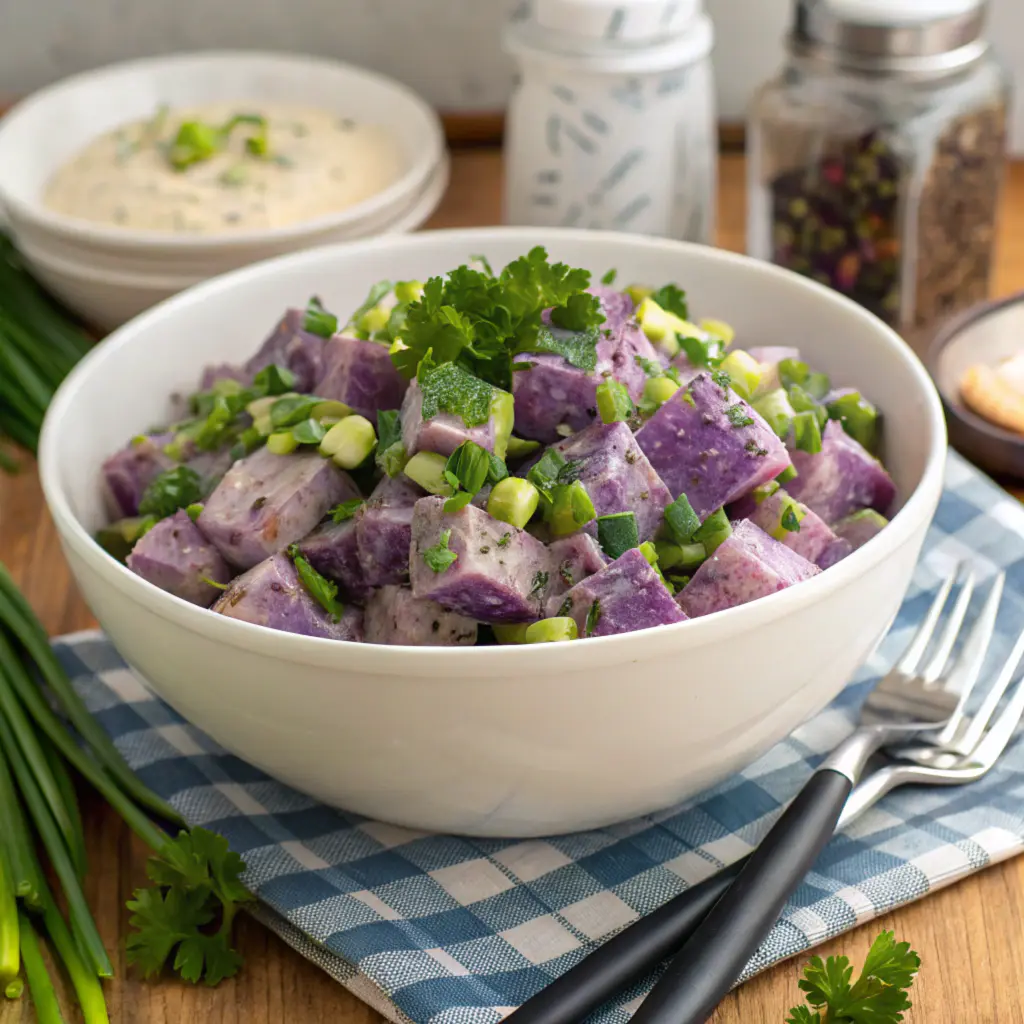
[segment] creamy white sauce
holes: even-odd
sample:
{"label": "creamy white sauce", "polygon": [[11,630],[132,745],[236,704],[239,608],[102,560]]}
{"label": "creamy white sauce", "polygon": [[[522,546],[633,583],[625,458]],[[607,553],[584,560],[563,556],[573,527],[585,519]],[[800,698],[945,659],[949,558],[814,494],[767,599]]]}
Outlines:
{"label": "creamy white sauce", "polygon": [[[46,188],[44,202],[52,210],[72,217],[128,229],[204,235],[285,226],[343,210],[384,190],[401,176],[403,161],[397,139],[380,126],[364,124],[317,109],[264,104],[254,105],[231,103],[176,110],[117,129],[94,140],[57,171]],[[171,165],[166,152],[183,121],[223,126],[233,115],[256,113],[267,119],[269,147],[265,158],[247,152],[244,140],[255,130],[247,124],[234,129],[222,151],[179,172]]]}

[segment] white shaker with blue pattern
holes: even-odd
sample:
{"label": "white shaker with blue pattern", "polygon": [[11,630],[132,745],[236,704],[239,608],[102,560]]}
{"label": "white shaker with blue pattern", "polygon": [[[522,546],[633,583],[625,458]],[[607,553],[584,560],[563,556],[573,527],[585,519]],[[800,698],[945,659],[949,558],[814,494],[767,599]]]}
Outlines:
{"label": "white shaker with blue pattern", "polygon": [[711,61],[713,29],[698,0],[537,0],[532,15],[506,26],[504,48],[518,61],[519,74],[508,112],[505,149],[505,221],[515,225],[564,226],[623,231],[706,243],[714,241],[717,158],[717,137]]}

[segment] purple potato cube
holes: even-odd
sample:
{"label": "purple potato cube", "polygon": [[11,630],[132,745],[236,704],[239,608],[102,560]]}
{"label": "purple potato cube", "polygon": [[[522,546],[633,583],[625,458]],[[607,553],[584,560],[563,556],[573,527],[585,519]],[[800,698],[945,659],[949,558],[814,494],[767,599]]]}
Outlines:
{"label": "purple potato cube", "polygon": [[174,466],[176,462],[163,451],[164,446],[173,440],[173,434],[161,433],[135,439],[124,448],[107,459],[102,466],[105,504],[112,520],[137,515],[139,503],[146,489],[156,476]]}
{"label": "purple potato cube", "polygon": [[551,617],[557,616],[566,592],[574,586],[603,569],[608,564],[609,560],[594,537],[584,532],[579,532],[549,544],[548,548],[552,566],[546,609],[546,614]]}
{"label": "purple potato cube", "polygon": [[[552,568],[546,546],[526,532],[492,518],[471,504],[450,515],[444,512],[445,498],[427,497],[417,502],[413,515],[410,572],[413,597],[435,601],[448,609],[480,622],[495,623],[516,623],[533,621],[541,616]],[[439,567],[428,551],[436,552],[446,548],[457,557],[448,566]]]}
{"label": "purple potato cube", "polygon": [[355,516],[358,556],[364,585],[371,587],[402,583],[408,579],[414,505],[425,492],[405,477],[390,478],[385,475]]}
{"label": "purple potato cube", "polygon": [[756,600],[813,577],[821,571],[818,567],[773,538],[748,520],[740,520],[734,524],[732,534],[696,572],[678,598],[680,606],[689,617],[699,617]]}
{"label": "purple potato cube", "polygon": [[832,524],[856,511],[867,508],[886,514],[895,499],[896,491],[894,483],[882,464],[845,431],[837,421],[828,421],[823,434],[821,452],[811,454],[798,450],[791,451],[792,462],[798,473],[797,478],[786,484],[790,494],[813,510],[828,523]]}
{"label": "purple potato cube", "polygon": [[323,373],[315,387],[315,393],[321,397],[342,402],[376,424],[378,410],[400,409],[409,382],[394,368],[387,345],[377,342],[357,339],[338,335],[325,342],[323,354]]}
{"label": "purple potato cube", "polygon": [[557,614],[571,617],[576,621],[580,637],[596,637],[635,631],[684,621],[687,617],[672,598],[663,582],[638,549],[631,549],[616,560],[570,589],[563,599]]}
{"label": "purple potato cube", "polygon": [[298,543],[301,553],[320,574],[338,584],[341,592],[348,599],[360,602],[365,601],[371,590],[365,579],[359,559],[355,518],[338,523],[329,520],[319,526]]}
{"label": "purple potato cube", "polygon": [[198,391],[203,392],[211,390],[216,383],[227,380],[234,380],[246,387],[252,384],[254,374],[250,373],[242,367],[233,364],[223,363],[209,365],[205,367],[200,380]]}
{"label": "purple potato cube", "polygon": [[828,546],[819,558],[817,563],[822,570],[830,568],[850,555],[853,551],[853,547],[849,540],[839,536],[832,544]]}
{"label": "purple potato cube", "polygon": [[423,394],[418,382],[413,380],[406,391],[401,411],[402,439],[407,455],[411,456],[422,450],[448,456],[465,441],[473,441],[493,454],[500,447],[499,455],[504,455],[505,436],[499,439],[495,416],[491,415],[487,422],[468,428],[461,417],[441,411],[428,420],[423,418]]}
{"label": "purple potato cube", "polygon": [[775,477],[789,465],[790,458],[785,446],[758,413],[729,387],[719,386],[709,373],[702,372],[664,404],[636,434],[636,441],[675,499],[685,493],[694,510],[702,520],[715,511]]}
{"label": "purple potato cube", "polygon": [[809,561],[817,564],[824,553],[837,539],[832,529],[812,510],[802,503],[796,502],[797,509],[803,514],[798,530],[788,531],[782,524],[784,514],[791,505],[792,499],[785,490],[779,489],[773,494],[759,502],[751,498],[745,499],[730,508],[730,517],[747,519],[774,538]]}
{"label": "purple potato cube", "polygon": [[628,511],[635,512],[640,541],[650,539],[661,525],[665,507],[672,502],[673,496],[652,466],[628,426],[621,422],[606,424],[597,422],[570,438],[553,446],[574,469],[571,475],[584,485],[599,516]]}
{"label": "purple potato cube", "polygon": [[870,508],[849,515],[835,524],[833,528],[837,538],[824,553],[818,564],[824,569],[840,561],[875,537],[888,525],[888,521],[881,515]]}
{"label": "purple potato cube", "polygon": [[311,595],[301,583],[292,561],[285,553],[278,553],[260,563],[235,580],[213,607],[213,611],[226,616],[269,628],[302,635],[338,640],[363,641],[363,611],[357,607],[347,606],[337,622]]}
{"label": "purple potato cube", "polygon": [[231,570],[215,547],[207,540],[184,510],[179,510],[173,516],[163,519],[150,529],[134,546],[126,561],[127,566],[139,576],[163,590],[191,603],[207,607],[219,596],[220,588],[212,584],[228,584],[233,576]]}
{"label": "purple potato cube", "polygon": [[217,547],[229,563],[244,571],[310,533],[331,507],[343,501],[359,497],[358,489],[347,474],[316,452],[276,455],[264,447],[234,464],[207,500],[198,522],[200,529]]}
{"label": "purple potato cube", "polygon": [[290,370],[296,377],[295,390],[302,393],[310,392],[323,373],[323,359],[325,339],[303,329],[305,314],[303,310],[289,309],[255,355],[246,362],[243,369],[254,378],[259,371],[272,364]]}
{"label": "purple potato cube", "polygon": [[433,601],[415,598],[408,587],[386,586],[374,591],[366,604],[364,620],[366,642],[387,645],[432,646],[470,646],[476,643],[478,626],[475,621],[445,608]]}
{"label": "purple potato cube", "polygon": [[[661,365],[658,355],[633,316],[632,303],[628,296],[607,288],[593,288],[592,292],[600,297],[607,321],[598,328],[597,367],[589,373],[553,353],[523,353],[515,357],[514,363],[522,368],[513,373],[513,392],[515,399],[516,430],[520,436],[551,443],[561,436],[560,427],[577,432],[597,421],[596,388],[604,380],[612,376],[626,387],[635,402],[642,397],[647,376],[638,362],[638,357]],[[556,338],[569,336],[572,332],[554,327],[547,327]]]}

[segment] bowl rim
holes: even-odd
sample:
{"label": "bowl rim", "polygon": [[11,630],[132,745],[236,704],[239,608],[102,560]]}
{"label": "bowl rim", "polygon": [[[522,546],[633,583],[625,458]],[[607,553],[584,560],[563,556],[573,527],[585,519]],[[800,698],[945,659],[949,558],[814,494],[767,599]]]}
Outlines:
{"label": "bowl rim", "polygon": [[275,65],[275,73],[286,75],[315,68],[327,73],[356,75],[368,83],[388,89],[403,100],[431,128],[432,144],[413,156],[405,173],[384,189],[345,209],[288,225],[198,237],[111,227],[53,212],[40,201],[26,202],[10,193],[0,161],[0,205],[6,206],[15,231],[17,217],[50,234],[119,251],[172,249],[184,254],[191,250],[206,253],[264,243],[300,242],[306,235],[343,227],[346,223],[375,216],[420,188],[437,169],[447,152],[442,125],[437,112],[415,91],[393,78],[347,62],[289,51],[227,49],[193,51],[121,61],[68,76],[19,100],[0,120],[0,151],[7,131],[24,122],[30,125],[33,117],[47,104],[87,82],[101,82],[109,76],[145,74],[156,68],[178,69],[184,77],[196,64],[239,65],[253,60]]}
{"label": "bowl rim", "polygon": [[296,635],[224,617],[170,595],[132,573],[100,548],[72,511],[59,474],[58,445],[64,413],[81,384],[103,360],[113,358],[152,323],[174,315],[175,311],[272,274],[286,262],[293,267],[341,254],[355,259],[360,253],[383,248],[429,249],[438,238],[459,243],[469,252],[477,251],[498,233],[503,240],[520,241],[528,248],[538,243],[538,228],[492,227],[433,231],[309,249],[257,263],[209,280],[160,303],[111,334],[79,363],[59,388],[44,419],[39,449],[39,471],[44,494],[64,546],[109,584],[157,616],[219,643],[243,647],[275,659],[333,670],[347,668],[380,676],[409,671],[419,676],[494,677],[527,672],[577,671],[594,662],[635,662],[637,644],[676,649],[683,636],[696,645],[718,642],[784,617],[844,587],[891,556],[910,540],[923,518],[930,519],[942,487],[947,447],[942,405],[934,384],[919,358],[889,326],[845,296],[784,269],[739,254],[685,242],[630,234],[576,229],[544,229],[543,238],[574,243],[600,242],[692,254],[722,266],[745,265],[840,305],[866,329],[885,335],[894,355],[918,383],[930,439],[921,479],[884,531],[838,564],[805,582],[751,603],[703,617],[624,634],[589,639],[586,645],[566,642],[538,645],[454,648],[372,644]]}
{"label": "bowl rim", "polygon": [[947,414],[957,419],[963,427],[977,434],[982,435],[989,441],[1024,448],[1024,436],[990,422],[973,411],[941,384],[939,373],[939,362],[944,351],[963,330],[988,317],[1001,312],[1008,307],[1024,305],[1024,289],[1010,295],[977,303],[942,325],[935,335],[926,352],[926,364]]}

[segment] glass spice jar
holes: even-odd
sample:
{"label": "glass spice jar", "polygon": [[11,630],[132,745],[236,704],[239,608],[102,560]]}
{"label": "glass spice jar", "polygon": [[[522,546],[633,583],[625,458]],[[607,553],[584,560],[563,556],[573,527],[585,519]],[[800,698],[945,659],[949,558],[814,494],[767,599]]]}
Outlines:
{"label": "glass spice jar", "polygon": [[844,292],[903,333],[917,347],[924,344],[939,321],[987,297],[991,276],[997,207],[1004,170],[1010,82],[983,37],[987,0],[797,0],[795,25],[789,41],[789,59],[780,76],[760,90],[751,110],[748,139],[750,205],[748,251]]}

